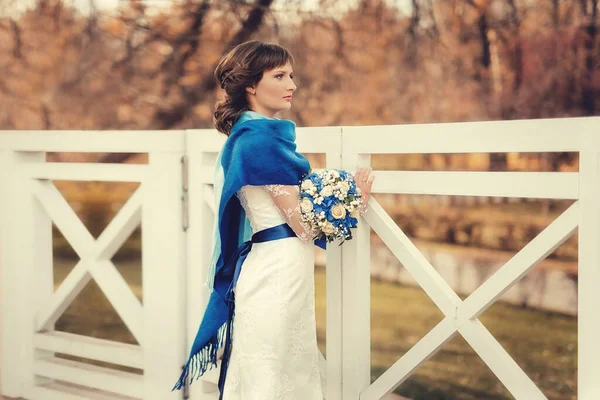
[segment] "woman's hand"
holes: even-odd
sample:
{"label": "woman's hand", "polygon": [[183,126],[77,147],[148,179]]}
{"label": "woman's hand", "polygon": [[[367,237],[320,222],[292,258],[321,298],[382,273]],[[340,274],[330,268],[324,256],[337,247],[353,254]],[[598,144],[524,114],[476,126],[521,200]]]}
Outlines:
{"label": "woman's hand", "polygon": [[354,175],[354,177],[357,187],[360,188],[362,197],[362,204],[359,210],[359,212],[361,215],[365,213],[367,208],[367,204],[370,196],[372,186],[375,176],[370,176],[372,169],[371,167],[367,168],[359,168]]}

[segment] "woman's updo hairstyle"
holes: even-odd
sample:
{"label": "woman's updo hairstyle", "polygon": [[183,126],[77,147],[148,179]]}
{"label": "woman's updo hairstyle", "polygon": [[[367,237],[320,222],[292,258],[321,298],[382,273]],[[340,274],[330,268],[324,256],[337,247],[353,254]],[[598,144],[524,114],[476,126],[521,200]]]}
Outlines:
{"label": "woman's updo hairstyle", "polygon": [[236,46],[225,54],[214,71],[214,76],[218,84],[225,92],[225,99],[216,103],[213,119],[216,129],[228,136],[233,125],[243,112],[250,110],[246,89],[257,84],[262,79],[264,71],[272,70],[283,66],[289,62],[293,64],[293,57],[286,49],[278,45],[256,41],[249,41]]}

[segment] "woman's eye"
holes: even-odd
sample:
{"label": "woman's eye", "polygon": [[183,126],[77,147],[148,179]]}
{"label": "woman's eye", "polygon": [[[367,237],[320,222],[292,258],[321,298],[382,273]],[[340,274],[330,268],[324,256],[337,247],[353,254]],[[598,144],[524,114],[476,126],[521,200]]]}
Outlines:
{"label": "woman's eye", "polygon": [[279,78],[278,79],[283,77],[283,74],[279,74],[275,76],[277,77],[275,78]]}

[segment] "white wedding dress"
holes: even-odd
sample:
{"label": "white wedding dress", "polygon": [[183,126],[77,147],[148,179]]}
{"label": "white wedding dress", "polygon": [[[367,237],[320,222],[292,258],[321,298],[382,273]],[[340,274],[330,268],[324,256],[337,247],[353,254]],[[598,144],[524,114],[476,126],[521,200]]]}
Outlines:
{"label": "white wedding dress", "polygon": [[297,186],[270,185],[266,186],[244,186],[236,193],[251,223],[253,233],[287,222],[298,236],[254,244],[243,265],[235,290],[235,310],[231,357],[224,388],[223,400],[323,400],[315,320],[314,262],[314,245],[311,232],[299,219],[299,196]]}

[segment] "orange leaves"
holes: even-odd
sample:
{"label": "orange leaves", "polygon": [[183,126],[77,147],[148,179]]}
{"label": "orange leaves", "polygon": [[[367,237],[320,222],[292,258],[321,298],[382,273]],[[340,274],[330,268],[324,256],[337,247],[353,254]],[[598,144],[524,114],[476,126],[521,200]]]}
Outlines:
{"label": "orange leaves", "polygon": [[203,103],[205,104],[200,104],[195,107],[194,107],[193,111],[196,116],[202,120],[207,121],[212,121],[212,117],[213,113],[212,108],[209,104]]}
{"label": "orange leaves", "polygon": [[103,29],[110,34],[116,37],[123,38],[127,29],[125,22],[123,20],[115,18],[108,18],[103,24]]}

